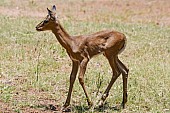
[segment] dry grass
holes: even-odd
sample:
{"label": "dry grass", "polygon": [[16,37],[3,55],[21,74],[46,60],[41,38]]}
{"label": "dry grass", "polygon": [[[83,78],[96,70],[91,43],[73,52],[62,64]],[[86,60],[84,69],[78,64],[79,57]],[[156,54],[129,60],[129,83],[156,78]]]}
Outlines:
{"label": "dry grass", "polygon": [[[122,101],[122,80],[120,76],[113,87],[107,100],[106,109],[87,109],[87,105],[85,100],[85,96],[81,87],[77,80],[75,84],[71,104],[72,112],[145,112],[170,112],[170,89],[169,91],[170,82],[169,70],[170,64],[169,56],[170,50],[170,35],[169,4],[169,0],[157,1],[158,0],[150,1],[135,1],[137,0],[127,1],[92,1],[87,0],[77,2],[77,0],[66,2],[62,0],[54,4],[52,0],[48,1],[35,1],[33,0],[16,2],[15,0],[2,0],[0,3],[0,27],[0,82],[0,112],[54,112],[49,109],[49,105],[54,105],[58,109],[62,106],[66,98],[69,82],[69,74],[71,70],[71,62],[64,49],[59,44],[51,32],[39,32],[35,31],[36,24],[39,23],[46,14],[46,6],[57,5],[60,19],[63,25],[69,33],[73,35],[86,34],[106,29],[113,29],[125,33],[128,39],[128,43],[125,51],[120,56],[121,60],[130,68],[128,88],[129,97],[128,98],[127,108],[124,110],[117,111],[112,108]],[[102,56],[98,56],[89,63],[85,80],[89,94],[93,101],[95,102],[105,89],[111,77],[111,71],[106,59]],[[95,95],[99,91],[98,96]],[[102,82],[101,86],[98,84]]]}

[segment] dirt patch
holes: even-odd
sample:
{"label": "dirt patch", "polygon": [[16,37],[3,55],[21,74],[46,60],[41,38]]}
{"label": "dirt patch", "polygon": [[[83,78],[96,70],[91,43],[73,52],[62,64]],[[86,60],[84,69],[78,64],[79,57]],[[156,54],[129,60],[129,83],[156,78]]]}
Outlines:
{"label": "dirt patch", "polygon": [[[158,25],[165,26],[170,26],[170,0],[129,0],[131,1],[125,0],[117,0],[111,1],[107,0],[103,1],[104,0],[88,1],[73,1],[65,2],[64,0],[59,2],[42,1],[40,0],[32,1],[34,0],[16,2],[16,0],[11,0],[12,2],[6,5],[0,6],[0,14],[15,17],[21,17],[23,16],[35,18],[44,18],[47,13],[46,8],[51,6],[52,4],[56,4],[57,8],[57,13],[59,16],[59,18],[67,20],[68,18],[77,21],[85,21],[92,22],[90,21],[98,22],[109,21],[107,22],[114,21],[118,21],[130,23],[154,23]],[[16,90],[19,92],[13,92],[13,99],[17,102],[28,101],[34,101],[34,98],[30,97],[37,97],[37,98],[33,105],[25,106],[19,109],[24,112],[45,113],[50,112],[57,111],[61,108],[61,104],[57,105],[55,104],[62,100],[55,100],[48,98],[49,94],[41,90],[33,89],[30,88],[29,90],[25,91],[21,88]],[[20,85],[26,82],[28,82],[28,78],[20,77],[11,79],[11,80],[0,73],[0,83],[10,85]],[[14,112],[15,108],[11,108],[9,104],[2,101],[0,101],[0,112],[5,112],[10,113]],[[62,91],[66,94],[66,92]],[[65,96],[64,97],[65,100]]]}
{"label": "dirt patch", "polygon": [[[94,1],[71,1],[67,2],[63,1],[57,2],[42,2],[38,0],[39,1],[34,1],[30,2],[30,1],[26,2],[22,2],[19,4],[14,5],[10,7],[0,6],[0,14],[12,16],[18,16],[39,17],[43,17],[47,14],[46,9],[46,7],[50,7],[52,3],[53,4],[56,4],[59,17],[62,18],[71,18],[81,21],[79,20],[92,21],[121,21],[125,22],[138,23],[138,22],[142,23],[146,23],[150,22],[155,23],[159,25],[170,25],[170,1],[168,0],[138,0],[133,0],[129,1],[125,0],[119,1],[121,0],[107,1],[100,1],[102,0]],[[14,0],[12,4],[15,4]]]}
{"label": "dirt patch", "polygon": [[17,7],[11,8],[9,8],[3,7],[1,5],[0,10],[0,14],[10,16],[16,17],[20,16],[35,17],[42,17],[46,14],[44,13],[40,13],[37,11],[26,11]]}
{"label": "dirt patch", "polygon": [[8,105],[8,104],[1,101],[0,102],[0,113],[4,112],[7,113],[13,113],[13,111],[10,107],[10,105]]}

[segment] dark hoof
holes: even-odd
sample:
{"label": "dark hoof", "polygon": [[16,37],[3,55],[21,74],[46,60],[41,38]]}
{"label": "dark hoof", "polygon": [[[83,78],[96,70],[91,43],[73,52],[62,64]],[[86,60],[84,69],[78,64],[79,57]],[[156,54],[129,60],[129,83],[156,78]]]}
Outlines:
{"label": "dark hoof", "polygon": [[89,109],[90,108],[93,106],[93,102],[88,102]]}
{"label": "dark hoof", "polygon": [[125,104],[123,102],[121,105],[121,108],[125,109]]}
{"label": "dark hoof", "polygon": [[62,107],[61,110],[63,112],[71,112],[71,107],[69,106],[65,107]]}
{"label": "dark hoof", "polygon": [[99,104],[99,108],[103,108],[104,106],[104,102],[101,100],[100,99],[98,106]]}
{"label": "dark hoof", "polygon": [[54,105],[50,104],[49,107],[49,109],[53,111],[57,111],[57,109]]}
{"label": "dark hoof", "polygon": [[55,105],[55,106],[51,104],[50,104],[48,108],[49,110],[56,111],[60,111],[60,107],[61,108],[59,105]]}

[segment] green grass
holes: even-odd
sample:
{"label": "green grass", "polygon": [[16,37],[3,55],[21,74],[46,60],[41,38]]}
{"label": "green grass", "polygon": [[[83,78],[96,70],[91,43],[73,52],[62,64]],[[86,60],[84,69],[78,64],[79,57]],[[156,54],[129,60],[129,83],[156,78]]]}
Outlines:
{"label": "green grass", "polygon": [[[35,29],[36,24],[40,22],[40,19],[36,18],[20,17],[9,17],[0,15],[1,24],[0,25],[0,69],[1,78],[0,89],[0,100],[6,103],[8,103],[11,109],[16,112],[20,112],[25,111],[22,109],[26,107],[45,110],[44,105],[48,105],[53,99],[56,105],[62,106],[66,98],[69,84],[69,76],[71,69],[71,62],[65,51],[57,41],[53,34],[49,32],[37,32]],[[107,103],[108,108],[104,110],[92,109],[88,110],[83,91],[77,79],[75,83],[71,103],[73,108],[73,112],[128,112],[158,112],[156,113],[165,112],[170,112],[170,88],[169,90],[170,82],[170,62],[169,58],[170,48],[170,28],[167,26],[160,26],[150,23],[146,24],[130,23],[123,23],[116,21],[102,22],[75,21],[71,18],[61,22],[62,24],[71,35],[87,34],[106,29],[113,29],[126,34],[128,42],[125,51],[120,55],[120,59],[128,66],[130,70],[128,82],[128,95],[127,109],[120,111],[115,111],[112,107],[118,104],[122,101],[122,78],[120,76],[113,86],[107,99]],[[86,86],[91,98],[94,102],[97,100],[96,93],[99,95],[104,91],[111,78],[111,71],[106,59],[102,56],[95,57],[97,58],[92,59],[88,66],[85,78]],[[38,82],[37,79],[37,74],[38,76]]]}

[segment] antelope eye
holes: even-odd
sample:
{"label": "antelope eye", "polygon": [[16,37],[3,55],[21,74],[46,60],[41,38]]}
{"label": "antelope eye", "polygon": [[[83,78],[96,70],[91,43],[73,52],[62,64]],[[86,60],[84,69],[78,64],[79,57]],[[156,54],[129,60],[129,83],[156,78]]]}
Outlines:
{"label": "antelope eye", "polygon": [[44,20],[44,23],[48,23],[48,20]]}

